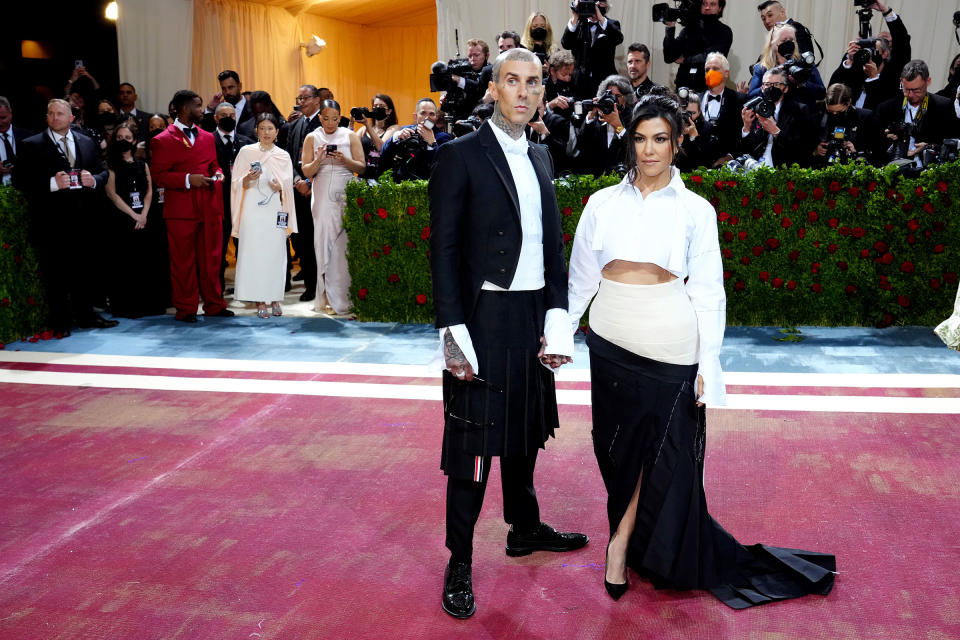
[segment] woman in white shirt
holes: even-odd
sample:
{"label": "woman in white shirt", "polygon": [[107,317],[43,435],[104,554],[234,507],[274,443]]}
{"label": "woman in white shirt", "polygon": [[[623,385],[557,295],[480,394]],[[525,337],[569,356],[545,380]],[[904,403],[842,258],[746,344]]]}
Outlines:
{"label": "woman in white shirt", "polygon": [[683,124],[679,104],[672,96],[651,94],[639,101],[628,129],[627,166],[633,167],[622,182],[593,194],[579,222],[570,263],[569,310],[574,328],[593,299],[587,344],[590,349],[594,449],[608,494],[607,510],[611,537],[607,549],[605,589],[616,600],[627,590],[627,566],[659,587],[708,589],[732,608],[740,608],[814,592],[825,594],[833,587],[834,556],[760,546],[744,548],[709,516],[702,484],[705,437],[705,406],[726,403],[719,354],[725,326],[725,298],[715,210],[707,201],[686,189],[674,162],[682,140]]}

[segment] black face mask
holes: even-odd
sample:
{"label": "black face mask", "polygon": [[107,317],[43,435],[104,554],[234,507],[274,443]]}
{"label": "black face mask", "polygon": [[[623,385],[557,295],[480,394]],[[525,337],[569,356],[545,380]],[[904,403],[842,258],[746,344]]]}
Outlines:
{"label": "black face mask", "polygon": [[105,126],[114,125],[117,121],[117,117],[114,113],[107,111],[98,114],[98,119],[101,125]]}
{"label": "black face mask", "polygon": [[542,27],[532,28],[530,34],[531,38],[535,41],[544,41],[547,37],[547,30]]}
{"label": "black face mask", "polygon": [[230,117],[222,117],[218,122],[218,127],[225,132],[230,133],[235,129],[236,123],[234,118]]}
{"label": "black face mask", "polygon": [[779,54],[785,58],[789,58],[793,57],[795,50],[795,42],[791,40],[785,41],[779,44],[777,49]]}
{"label": "black face mask", "polygon": [[763,96],[767,101],[775,103],[779,101],[783,96],[783,90],[778,87],[769,87],[762,92]]}
{"label": "black face mask", "polygon": [[135,149],[134,143],[127,140],[122,139],[118,139],[112,143],[113,148],[118,155],[121,155],[127,152],[131,152]]}
{"label": "black face mask", "polygon": [[148,138],[152,139],[153,138],[158,135],[164,131],[164,129],[153,129],[148,132]]}
{"label": "black face mask", "polygon": [[599,10],[602,16],[606,16],[608,8],[606,6],[598,5]]}

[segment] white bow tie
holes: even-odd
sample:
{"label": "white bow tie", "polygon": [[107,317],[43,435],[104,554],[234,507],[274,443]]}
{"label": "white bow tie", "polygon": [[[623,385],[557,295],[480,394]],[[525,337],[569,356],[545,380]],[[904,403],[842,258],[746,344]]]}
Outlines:
{"label": "white bow tie", "polygon": [[508,153],[526,156],[528,152],[528,142],[525,136],[515,140],[510,140],[505,143],[504,149],[506,153]]}

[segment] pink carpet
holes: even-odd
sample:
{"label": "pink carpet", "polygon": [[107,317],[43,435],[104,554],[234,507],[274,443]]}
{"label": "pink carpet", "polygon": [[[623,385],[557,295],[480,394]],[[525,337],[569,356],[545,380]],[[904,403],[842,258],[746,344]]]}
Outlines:
{"label": "pink carpet", "polygon": [[558,528],[584,531],[593,539],[586,549],[566,555],[542,553],[519,559],[506,558],[498,473],[494,470],[475,540],[474,583],[479,612],[469,621],[453,621],[439,607],[444,562],[443,477],[439,469],[440,411],[439,402],[4,385],[0,389],[0,637],[16,639],[303,638],[748,638],[760,640],[876,638],[942,640],[960,637],[960,470],[957,465],[960,436],[956,416],[725,411],[710,413],[706,474],[707,496],[714,517],[744,543],[760,542],[836,553],[840,573],[832,594],[734,612],[706,593],[657,592],[640,581],[616,604],[602,588],[605,535],[604,492],[592,453],[588,407],[562,407],[560,436],[539,457],[537,484],[544,519]]}

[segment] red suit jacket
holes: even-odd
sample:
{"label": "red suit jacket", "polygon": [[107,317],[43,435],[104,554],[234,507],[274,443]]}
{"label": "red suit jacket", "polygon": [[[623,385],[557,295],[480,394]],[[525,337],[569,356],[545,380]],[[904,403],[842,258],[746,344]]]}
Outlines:
{"label": "red suit jacket", "polygon": [[213,134],[198,128],[198,134],[193,145],[188,142],[180,129],[171,123],[166,130],[156,136],[150,143],[152,156],[151,171],[154,182],[165,190],[164,218],[202,221],[207,222],[221,222],[223,215],[223,194],[219,184],[213,188],[186,188],[186,174],[201,174],[208,177],[223,176],[218,164]]}

